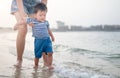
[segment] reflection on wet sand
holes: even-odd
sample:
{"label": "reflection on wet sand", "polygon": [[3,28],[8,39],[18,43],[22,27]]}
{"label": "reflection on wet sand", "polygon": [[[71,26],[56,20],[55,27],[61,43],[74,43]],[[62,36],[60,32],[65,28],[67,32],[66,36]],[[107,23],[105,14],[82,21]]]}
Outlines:
{"label": "reflection on wet sand", "polygon": [[15,68],[15,70],[12,76],[12,78],[52,78],[54,74],[53,75],[54,71],[53,70],[49,70],[37,69],[39,70],[35,69],[30,69],[32,68],[28,69],[24,68],[23,69],[21,68]]}
{"label": "reflection on wet sand", "polygon": [[21,73],[22,75],[21,71],[21,68],[16,68],[14,74],[15,78],[22,78]]}
{"label": "reflection on wet sand", "polygon": [[53,75],[53,71],[49,70],[43,70],[37,71],[39,70],[33,70],[35,71],[31,74],[33,74],[33,78],[51,78]]}

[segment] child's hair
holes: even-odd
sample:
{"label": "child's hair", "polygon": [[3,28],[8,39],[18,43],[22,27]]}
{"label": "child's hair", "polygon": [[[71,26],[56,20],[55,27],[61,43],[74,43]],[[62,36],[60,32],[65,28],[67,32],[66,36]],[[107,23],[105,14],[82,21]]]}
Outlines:
{"label": "child's hair", "polygon": [[34,13],[36,13],[40,10],[41,11],[47,11],[47,6],[43,3],[37,3],[39,4],[35,5],[34,9]]}

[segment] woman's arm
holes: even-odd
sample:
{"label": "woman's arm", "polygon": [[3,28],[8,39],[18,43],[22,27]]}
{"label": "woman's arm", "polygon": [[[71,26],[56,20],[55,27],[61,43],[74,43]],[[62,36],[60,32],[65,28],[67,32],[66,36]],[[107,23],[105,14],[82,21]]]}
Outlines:
{"label": "woman's arm", "polygon": [[20,13],[21,17],[25,17],[27,15],[24,11],[23,2],[23,0],[16,0],[18,8],[18,12]]}

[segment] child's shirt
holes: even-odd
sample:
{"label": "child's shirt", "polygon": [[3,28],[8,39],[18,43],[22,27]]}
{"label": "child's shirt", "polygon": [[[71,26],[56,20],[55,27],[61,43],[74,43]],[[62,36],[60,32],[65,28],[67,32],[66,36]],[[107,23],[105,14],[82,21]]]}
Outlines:
{"label": "child's shirt", "polygon": [[35,19],[29,18],[29,16],[26,20],[27,24],[32,23],[34,24],[32,28],[32,36],[36,38],[40,38],[41,39],[50,37],[49,34],[48,30],[49,28],[49,22],[47,21],[42,22],[38,21]]}

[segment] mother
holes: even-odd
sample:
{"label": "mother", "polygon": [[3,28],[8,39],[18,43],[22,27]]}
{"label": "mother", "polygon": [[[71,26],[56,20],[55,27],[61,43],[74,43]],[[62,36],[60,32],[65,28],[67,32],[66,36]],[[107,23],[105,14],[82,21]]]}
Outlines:
{"label": "mother", "polygon": [[[12,13],[15,17],[17,22],[19,22],[20,21],[24,19],[22,18],[28,16],[33,17],[33,11],[34,13],[33,9],[36,4],[40,2],[44,2],[42,3],[47,4],[47,0],[12,0],[11,9],[11,15]],[[17,67],[21,67],[22,63],[22,58],[24,50],[25,44],[25,40],[27,32],[27,24],[23,24],[25,25],[22,25],[17,28],[18,30],[17,39],[16,37],[16,42],[17,56],[17,63],[14,65]],[[45,53],[43,56],[44,60],[43,58],[44,62],[44,66],[46,64]]]}

